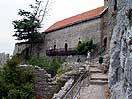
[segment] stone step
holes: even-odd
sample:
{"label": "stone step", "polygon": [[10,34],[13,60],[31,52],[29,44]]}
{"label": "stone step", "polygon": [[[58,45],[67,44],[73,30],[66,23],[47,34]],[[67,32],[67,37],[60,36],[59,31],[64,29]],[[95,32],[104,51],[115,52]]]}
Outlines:
{"label": "stone step", "polygon": [[108,79],[107,75],[102,73],[91,73],[91,78],[97,79],[101,78],[99,79]]}
{"label": "stone step", "polygon": [[91,78],[91,80],[97,80],[108,81],[108,78]]}
{"label": "stone step", "polygon": [[108,81],[98,80],[90,80],[90,84],[93,85],[101,85],[108,84]]}
{"label": "stone step", "polygon": [[90,67],[98,68],[99,65],[91,65],[88,67],[92,68]]}
{"label": "stone step", "polygon": [[101,73],[103,72],[99,69],[95,67],[91,67],[90,69],[90,73]]}

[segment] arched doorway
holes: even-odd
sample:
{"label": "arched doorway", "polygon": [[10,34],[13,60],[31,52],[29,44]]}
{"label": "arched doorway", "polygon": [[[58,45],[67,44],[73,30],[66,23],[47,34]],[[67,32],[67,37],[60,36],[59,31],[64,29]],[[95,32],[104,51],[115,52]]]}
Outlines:
{"label": "arched doorway", "polygon": [[105,37],[103,41],[103,47],[105,51],[107,48],[107,37]]}
{"label": "arched doorway", "polygon": [[54,50],[56,50],[56,44],[54,44]]}
{"label": "arched doorway", "polygon": [[66,42],[64,46],[65,47],[65,51],[69,50],[68,49],[68,44]]}

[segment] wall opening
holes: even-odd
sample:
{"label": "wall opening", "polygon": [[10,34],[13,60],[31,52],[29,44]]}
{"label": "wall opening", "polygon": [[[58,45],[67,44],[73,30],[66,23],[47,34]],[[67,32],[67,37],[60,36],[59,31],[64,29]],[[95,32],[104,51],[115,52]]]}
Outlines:
{"label": "wall opening", "polygon": [[81,44],[82,42],[80,38],[79,39],[78,44]]}
{"label": "wall opening", "polygon": [[30,51],[29,48],[26,48],[26,53],[25,53],[28,58],[29,56],[30,52],[29,54]]}
{"label": "wall opening", "polygon": [[115,0],[114,5],[114,11],[117,10],[117,0]]}
{"label": "wall opening", "polygon": [[54,44],[54,51],[56,48],[56,44]]}
{"label": "wall opening", "polygon": [[65,51],[69,50],[68,49],[68,44],[66,42],[65,44],[64,48],[65,46]]}
{"label": "wall opening", "polygon": [[103,47],[105,51],[107,48],[107,37],[105,37],[103,41]]}

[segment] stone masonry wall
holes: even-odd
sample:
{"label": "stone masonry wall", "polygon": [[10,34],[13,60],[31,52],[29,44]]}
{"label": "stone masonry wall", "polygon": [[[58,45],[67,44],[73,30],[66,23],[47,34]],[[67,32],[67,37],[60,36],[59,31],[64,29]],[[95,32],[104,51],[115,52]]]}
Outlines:
{"label": "stone masonry wall", "polygon": [[62,29],[48,33],[45,38],[46,38],[45,41],[46,46],[45,44],[46,49],[52,48],[53,50],[54,42],[56,42],[56,48],[64,48],[64,44],[66,43],[68,44],[68,48],[73,48],[77,46],[77,45],[80,37],[80,40],[87,40],[92,38],[92,40],[93,38],[95,42],[98,43],[100,42],[100,34],[101,32],[100,27],[101,19],[99,18],[97,19],[96,19],[86,22],[75,25]]}
{"label": "stone masonry wall", "polygon": [[50,76],[45,70],[40,68],[41,67],[35,66],[35,69],[33,66],[21,65],[20,65],[23,69],[28,70],[30,72],[34,73],[35,77],[35,86],[34,84],[35,90],[35,96],[38,97],[43,97],[45,99],[51,99],[52,98],[54,93],[56,92],[57,88],[56,89],[56,84],[53,84]]}
{"label": "stone masonry wall", "polygon": [[[109,23],[110,29],[110,31],[112,35],[110,46],[110,54],[111,58],[110,61],[109,74],[108,79],[109,77],[109,86],[111,90],[111,99],[132,99],[132,0],[109,0],[109,18],[111,19]],[[113,18],[114,20],[114,21],[112,20]]]}
{"label": "stone masonry wall", "polygon": [[[109,48],[109,44],[110,38],[108,30],[108,10],[105,14],[105,15],[102,16],[101,27],[101,45],[99,46],[105,47],[107,47],[105,48],[108,49]],[[105,42],[106,44],[106,46],[105,46]],[[106,42],[105,41],[106,38]],[[106,9],[107,9],[107,8],[106,7]],[[105,28],[104,29],[104,27],[105,27]]]}

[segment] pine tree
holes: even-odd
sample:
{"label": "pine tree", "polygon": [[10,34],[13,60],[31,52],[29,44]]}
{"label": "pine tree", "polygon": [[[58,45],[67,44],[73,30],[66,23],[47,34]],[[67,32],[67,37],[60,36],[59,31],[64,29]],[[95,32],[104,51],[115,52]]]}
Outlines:
{"label": "pine tree", "polygon": [[43,10],[42,5],[42,1],[40,1],[36,0],[35,5],[30,5],[31,10],[32,8],[32,13],[31,11],[27,11],[20,9],[18,13],[18,15],[22,17],[22,19],[13,21],[14,28],[15,30],[15,34],[12,36],[14,36],[18,39],[15,40],[21,41],[18,43],[23,44],[23,43],[26,44],[30,44],[30,51],[32,51],[32,47],[34,43],[38,43],[41,42],[42,38],[41,40],[41,32],[39,31],[41,27],[41,24],[47,12],[47,11],[49,0],[47,1],[46,2],[45,8]]}

